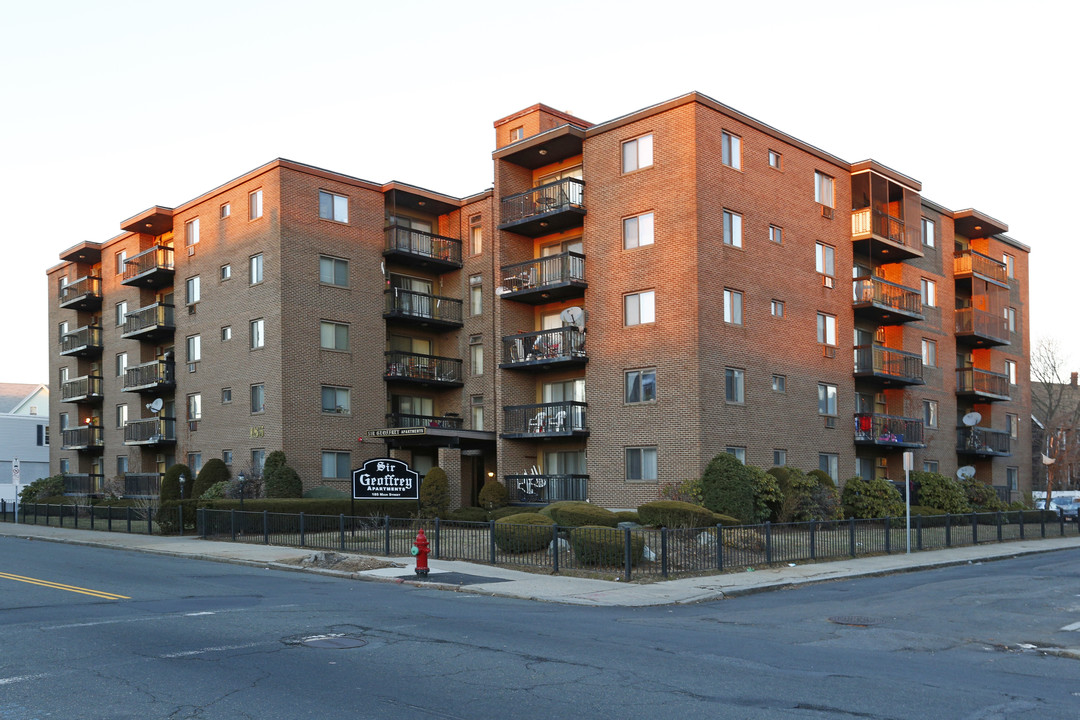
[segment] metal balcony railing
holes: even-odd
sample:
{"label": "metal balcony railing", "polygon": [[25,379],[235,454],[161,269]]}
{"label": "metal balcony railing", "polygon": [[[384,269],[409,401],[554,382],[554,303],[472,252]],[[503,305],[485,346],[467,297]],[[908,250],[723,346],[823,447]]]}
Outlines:
{"label": "metal balcony railing", "polygon": [[588,430],[586,414],[587,404],[583,402],[573,401],[558,402],[504,407],[503,433],[508,436],[531,436],[588,434]]}
{"label": "metal balcony railing", "polygon": [[129,422],[124,427],[124,444],[145,444],[149,445],[163,443],[171,443],[176,441],[175,418],[151,418]]}
{"label": "metal balcony railing", "polygon": [[401,379],[447,383],[463,383],[462,360],[454,358],[434,356],[400,351],[386,351],[385,355],[386,361],[386,378],[391,379]]}
{"label": "metal balcony railing", "polygon": [[157,498],[160,494],[160,485],[163,474],[154,472],[156,473],[126,473],[124,477],[124,497],[150,497]]}
{"label": "metal balcony railing", "polygon": [[175,386],[175,365],[174,361],[154,360],[135,366],[126,368],[124,383],[121,389],[124,392],[135,392]]}
{"label": "metal balcony railing", "polygon": [[1008,432],[978,426],[957,428],[957,453],[984,456],[1010,456],[1010,436]]}
{"label": "metal balcony railing", "polygon": [[96,276],[84,276],[59,288],[58,299],[60,307],[64,307],[68,303],[88,297],[94,297],[100,299],[102,294],[101,285],[101,278]]}
{"label": "metal balcony railing", "polygon": [[122,336],[127,337],[155,331],[171,331],[175,329],[174,320],[174,305],[160,303],[155,304],[127,313],[125,319]]}
{"label": "metal balcony railing", "polygon": [[131,283],[145,276],[155,273],[167,274],[174,271],[174,252],[173,247],[156,245],[126,260],[124,270],[122,283]]}
{"label": "metal balcony railing", "polygon": [[557,254],[543,257],[501,267],[503,278],[500,285],[510,293],[514,293],[532,290],[542,290],[548,287],[568,283],[585,283],[584,263],[586,257],[580,253],[569,251]]}
{"label": "metal balcony railing", "polygon": [[69,380],[61,385],[61,402],[73,402],[102,397],[102,376],[88,375]]}
{"label": "metal balcony railing", "polygon": [[853,280],[853,302],[855,306],[870,305],[906,314],[913,319],[922,319],[922,313],[923,309],[920,292],[916,290],[873,276],[861,276]]}
{"label": "metal balcony railing", "polygon": [[860,444],[873,444],[882,446],[917,447],[923,444],[924,422],[920,419],[873,413],[856,413],[855,418],[855,443]]}
{"label": "metal balcony railing", "polygon": [[388,427],[395,428],[424,427],[442,429],[459,430],[463,429],[463,418],[454,416],[433,416],[397,413],[388,413],[386,417]]}
{"label": "metal balcony railing", "polygon": [[413,319],[422,322],[429,321],[457,326],[463,323],[463,305],[461,300],[397,288],[392,288],[385,291],[386,303],[386,315],[390,317]]}
{"label": "metal balcony railing", "polygon": [[525,364],[533,362],[546,363],[586,358],[585,347],[586,334],[573,326],[507,336],[502,339],[504,364]]}
{"label": "metal balcony railing", "polygon": [[976,251],[967,250],[954,253],[954,272],[955,276],[977,275],[1004,286],[1008,285],[1007,267],[1004,263]]}
{"label": "metal balcony railing", "polygon": [[385,250],[389,253],[403,253],[419,258],[439,261],[460,266],[462,262],[462,244],[461,240],[438,235],[428,232],[397,226],[391,226],[386,229],[386,243]]}
{"label": "metal balcony railing", "polygon": [[855,346],[854,351],[855,375],[870,375],[885,379],[891,379],[912,384],[923,384],[923,363],[920,355],[879,345]]}
{"label": "metal balcony railing", "polygon": [[504,225],[539,216],[567,210],[583,208],[584,181],[574,178],[565,178],[553,182],[538,186],[522,193],[505,197],[501,201],[501,224]]}
{"label": "metal balcony railing", "polygon": [[869,208],[852,211],[852,237],[863,237],[871,234],[902,246],[918,250],[917,244],[920,239],[919,232],[910,233],[906,228],[903,220]]}
{"label": "metal balcony railing", "polygon": [[957,394],[973,394],[983,396],[990,396],[1007,400],[1010,398],[1009,379],[1008,375],[975,368],[956,369]]}
{"label": "metal balcony railing", "polygon": [[584,501],[588,499],[588,474],[519,474],[505,476],[505,483],[509,491],[511,503],[530,504],[548,504],[560,501]]}
{"label": "metal balcony railing", "polygon": [[97,325],[90,325],[81,327],[60,336],[60,355],[73,354],[82,354],[95,350],[100,351],[102,348],[101,327]]}
{"label": "metal balcony railing", "polygon": [[62,475],[63,481],[64,494],[68,496],[83,496],[98,495],[103,491],[104,479],[104,475],[97,473],[70,473]]}
{"label": "metal balcony railing", "polygon": [[973,308],[958,308],[955,312],[956,334],[961,335],[971,335],[979,338],[983,338],[997,344],[1009,344],[1010,340],[1007,319],[1001,315]]}
{"label": "metal balcony railing", "polygon": [[66,429],[61,431],[62,443],[62,449],[69,450],[75,450],[101,447],[103,443],[102,426],[93,424],[85,424],[80,426]]}

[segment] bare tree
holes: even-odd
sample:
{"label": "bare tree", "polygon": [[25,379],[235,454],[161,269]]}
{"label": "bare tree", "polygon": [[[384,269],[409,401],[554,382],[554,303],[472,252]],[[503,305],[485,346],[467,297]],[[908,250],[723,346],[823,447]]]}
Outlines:
{"label": "bare tree", "polygon": [[1068,373],[1068,358],[1053,338],[1041,338],[1031,355],[1031,375],[1032,411],[1039,424],[1033,428],[1033,467],[1042,472],[1041,455],[1045,454],[1056,461],[1046,469],[1048,500],[1056,480],[1064,480],[1068,487],[1076,483],[1075,467],[1080,460],[1080,390],[1077,383],[1077,372]]}

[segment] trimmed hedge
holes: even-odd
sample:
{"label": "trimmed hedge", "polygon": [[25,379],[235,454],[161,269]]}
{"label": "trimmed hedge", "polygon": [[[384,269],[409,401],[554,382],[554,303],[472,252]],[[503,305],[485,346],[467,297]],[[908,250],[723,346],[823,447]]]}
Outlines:
{"label": "trimmed hedge", "polygon": [[495,523],[493,531],[493,538],[497,546],[505,552],[514,553],[522,553],[539,551],[547,547],[552,540],[554,522],[549,518],[533,511],[511,515]]}
{"label": "trimmed hedge", "polygon": [[519,506],[505,506],[489,511],[485,520],[489,519],[497,521],[513,515],[529,512],[537,512],[533,509]]}
{"label": "trimmed hedge", "polygon": [[[569,541],[577,561],[583,565],[622,566],[625,561],[625,543],[626,531],[604,526],[581,526],[571,531]],[[643,559],[645,539],[638,533],[630,533],[631,547],[631,563],[634,567]]]}
{"label": "trimmed hedge", "polygon": [[616,514],[605,508],[582,501],[561,501],[546,506],[540,512],[554,520],[556,524],[565,527],[577,527],[589,525],[615,528],[619,522]]}
{"label": "trimmed hedge", "polygon": [[447,474],[442,468],[435,466],[428,471],[421,483],[419,491],[420,512],[423,517],[431,518],[445,516],[448,511],[450,499]]}
{"label": "trimmed hedge", "polygon": [[630,511],[624,510],[622,511],[616,511],[616,517],[618,522],[632,522],[638,524],[642,524],[638,511]]}
{"label": "trimmed hedge", "polygon": [[920,471],[912,471],[909,478],[918,488],[918,497],[920,505],[935,507],[948,513],[959,514],[971,512],[971,508],[964,490],[960,483],[940,473]]}
{"label": "trimmed hedge", "polygon": [[349,498],[349,493],[339,489],[324,485],[320,485],[304,492],[303,499],[336,499]]}
{"label": "trimmed hedge", "polygon": [[478,499],[480,506],[488,510],[493,510],[505,506],[509,503],[509,492],[505,485],[492,477],[487,479],[478,494]]}
{"label": "trimmed hedge", "polygon": [[637,509],[643,525],[656,527],[679,528],[699,528],[714,525],[713,515],[712,511],[700,506],[685,502],[670,500],[662,500],[643,504]]}
{"label": "trimmed hedge", "polygon": [[[292,513],[296,514],[301,512],[312,515],[351,516],[353,503],[350,499],[265,498],[257,499],[245,499],[243,505],[245,511],[250,512]],[[373,517],[380,518],[384,516],[401,519],[413,518],[417,516],[418,509],[416,500],[357,500],[354,505],[356,517]],[[201,501],[198,506],[219,510],[240,509],[240,500],[225,500]]]}
{"label": "trimmed hedge", "polygon": [[748,468],[732,455],[727,453],[720,453],[710,461],[701,479],[703,505],[709,510],[753,522],[757,515],[754,494],[754,481]]}
{"label": "trimmed hedge", "polygon": [[846,481],[842,495],[844,515],[849,518],[875,518],[896,517],[905,514],[905,504],[899,492],[891,482],[882,478],[876,478],[865,480],[859,477],[854,477]]}
{"label": "trimmed hedge", "polygon": [[487,511],[480,507],[472,506],[467,507],[462,507],[448,513],[445,519],[450,521],[469,522],[486,522],[490,519]]}
{"label": "trimmed hedge", "polygon": [[219,458],[211,458],[202,467],[185,494],[185,499],[200,499],[215,484],[229,480],[231,476],[228,466]]}

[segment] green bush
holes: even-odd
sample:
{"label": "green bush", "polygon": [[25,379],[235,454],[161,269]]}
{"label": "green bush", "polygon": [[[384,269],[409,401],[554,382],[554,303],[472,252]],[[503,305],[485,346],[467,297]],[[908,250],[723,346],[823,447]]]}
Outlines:
{"label": "green bush", "polygon": [[266,498],[301,498],[303,493],[302,481],[296,471],[286,463],[286,455],[281,451],[273,451],[268,455],[263,468],[263,480]]}
{"label": "green bush", "polygon": [[321,485],[308,490],[303,493],[303,498],[308,499],[334,499],[349,498],[350,496],[348,492],[328,486]]}
{"label": "green bush", "polygon": [[432,518],[445,516],[448,511],[450,497],[446,472],[436,465],[429,470],[421,483],[419,491],[420,513],[422,517]]}
{"label": "green bush", "polygon": [[[600,526],[581,526],[571,531],[569,541],[577,561],[582,565],[623,566],[624,560],[626,530]],[[630,532],[631,564],[635,566],[640,563],[644,552],[644,538],[638,533]]]}
{"label": "green bush", "polygon": [[624,511],[615,511],[617,522],[619,523],[626,522],[630,522],[638,524],[642,524],[638,511],[632,511],[624,510]]}
{"label": "green bush", "polygon": [[960,483],[970,507],[977,512],[994,512],[1006,509],[1005,503],[1001,501],[993,487],[976,479],[972,478]]}
{"label": "green bush", "polygon": [[701,505],[703,501],[701,477],[693,479],[686,479],[677,484],[668,483],[662,486],[660,493],[662,500],[673,500],[691,503],[697,505]]}
{"label": "green bush", "polygon": [[958,482],[940,473],[920,471],[913,471],[910,475],[911,480],[918,488],[918,505],[933,507],[952,514],[967,513],[971,511],[964,489]]}
{"label": "green bush", "polygon": [[720,524],[726,526],[735,526],[743,524],[739,519],[720,513],[713,513],[713,524]]}
{"label": "green bush", "polygon": [[526,507],[516,506],[506,506],[487,512],[487,515],[490,520],[500,520],[507,517],[525,512],[530,512],[534,511]]}
{"label": "green bush", "polygon": [[178,463],[166,469],[160,484],[159,500],[162,505],[167,502],[181,499],[181,491],[179,481],[180,474],[187,478],[187,482],[191,482],[193,474],[188,466]]}
{"label": "green bush", "polygon": [[749,469],[731,454],[721,453],[711,459],[701,479],[703,505],[711,511],[753,522],[757,516],[753,483]]}
{"label": "green bush", "polygon": [[481,507],[472,506],[468,507],[462,507],[448,513],[445,519],[453,521],[468,522],[487,522],[489,519],[488,511]]}
{"label": "green bush", "polygon": [[496,544],[503,552],[516,553],[534,552],[546,548],[551,542],[554,524],[551,519],[538,513],[530,512],[519,513],[504,518],[494,524],[493,536]]}
{"label": "green bush", "polygon": [[815,469],[806,473],[807,476],[813,478],[819,482],[820,484],[835,487],[837,486],[835,482],[828,473],[819,469]]}
{"label": "green bush", "polygon": [[891,482],[882,478],[866,480],[855,476],[846,482],[841,497],[844,513],[847,517],[864,518],[875,518],[896,517],[905,513],[905,504],[899,492]]}
{"label": "green bush", "polygon": [[228,481],[232,477],[228,467],[221,459],[213,458],[206,462],[200,470],[194,481],[189,487],[190,493],[184,492],[188,499],[200,499],[209,488],[215,484]]}
{"label": "green bush", "polygon": [[478,495],[478,499],[480,506],[488,510],[492,510],[506,506],[509,502],[509,491],[503,484],[493,477],[489,477],[480,490]]}
{"label": "green bush", "polygon": [[63,474],[59,474],[49,477],[36,479],[22,488],[19,494],[20,501],[24,503],[31,503],[42,502],[47,498],[59,497],[64,495]]}
{"label": "green bush", "polygon": [[641,505],[638,509],[638,514],[641,519],[641,524],[654,527],[681,528],[700,528],[714,525],[713,514],[710,510],[694,504],[672,500],[660,500]]}
{"label": "green bush", "polygon": [[614,513],[607,509],[587,502],[579,501],[560,501],[547,506],[540,512],[550,517],[559,525],[563,527],[578,527],[587,525],[604,526],[612,528],[617,527],[618,519]]}
{"label": "green bush", "polygon": [[230,484],[229,480],[222,480],[211,486],[199,496],[199,500],[218,500],[227,498]]}
{"label": "green bush", "polygon": [[774,510],[782,505],[783,497],[776,479],[765,471],[755,466],[745,466],[753,492],[754,510],[753,521],[759,523],[766,522],[773,516]]}

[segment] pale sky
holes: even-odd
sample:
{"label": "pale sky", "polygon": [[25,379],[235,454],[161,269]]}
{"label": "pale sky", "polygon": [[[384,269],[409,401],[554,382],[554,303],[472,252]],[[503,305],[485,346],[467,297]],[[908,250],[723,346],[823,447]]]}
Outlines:
{"label": "pale sky", "polygon": [[493,121],[539,101],[596,123],[696,90],[849,162],[872,158],[923,182],[923,196],[952,210],[973,207],[1009,224],[1009,236],[1031,247],[1031,338],[1054,336],[1080,370],[1080,347],[1069,289],[1080,282],[1080,242],[1069,233],[1077,206],[1070,171],[1080,165],[1076,136],[1077,12],[1069,2],[934,1],[874,2],[586,2],[419,2],[190,0],[181,3],[59,0],[47,3],[7,3],[0,24],[0,135],[4,171],[0,176],[0,305],[3,309],[0,382],[48,382],[46,269],[58,262],[59,252],[83,240],[104,241],[120,233],[119,222],[155,204],[173,207],[279,156],[378,182],[399,180],[456,196],[482,191],[492,185]]}

